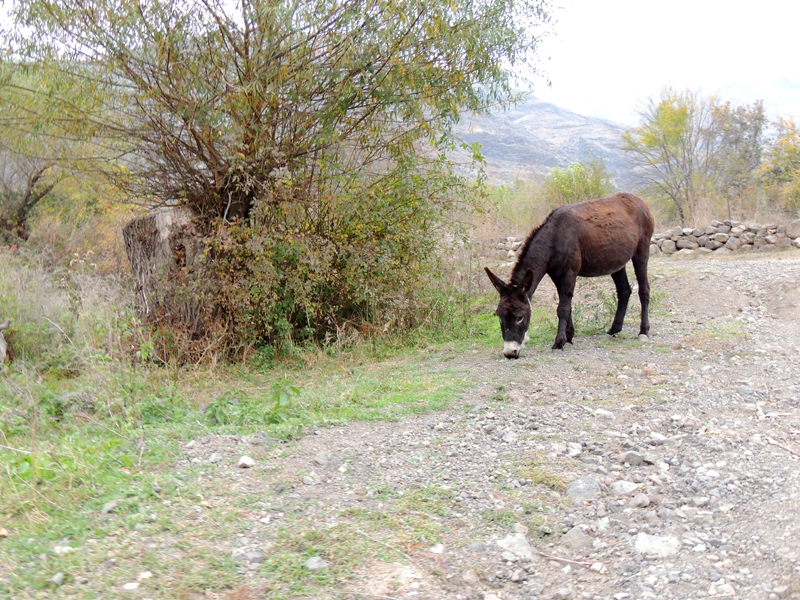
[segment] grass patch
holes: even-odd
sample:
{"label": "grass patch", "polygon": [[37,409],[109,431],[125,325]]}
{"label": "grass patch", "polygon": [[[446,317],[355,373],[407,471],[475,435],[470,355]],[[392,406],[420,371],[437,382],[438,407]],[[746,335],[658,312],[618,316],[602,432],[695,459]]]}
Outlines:
{"label": "grass patch", "polygon": [[[296,597],[303,594],[313,594],[344,583],[363,562],[367,556],[374,555],[374,549],[370,548],[369,540],[355,532],[351,527],[343,524],[324,529],[304,527],[283,527],[260,572],[265,581],[260,597],[274,599]],[[303,565],[312,557],[319,557],[329,565],[326,569],[315,571],[310,570]]]}
{"label": "grass patch", "polygon": [[543,486],[555,491],[562,492],[566,492],[566,483],[562,477],[556,473],[552,471],[535,459],[528,459],[520,462],[515,468],[519,476],[531,480],[534,484]]}

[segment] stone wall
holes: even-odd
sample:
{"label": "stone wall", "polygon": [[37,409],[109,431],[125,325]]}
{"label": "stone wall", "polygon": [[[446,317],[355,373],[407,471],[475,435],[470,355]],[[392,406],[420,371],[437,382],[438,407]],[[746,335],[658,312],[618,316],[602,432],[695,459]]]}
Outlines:
{"label": "stone wall", "polygon": [[793,246],[800,249],[800,218],[786,226],[774,224],[764,225],[731,221],[713,221],[706,228],[687,228],[675,227],[663,233],[658,233],[653,236],[650,252],[651,256],[663,254],[712,253],[719,255],[735,252],[757,251],[766,252]]}
{"label": "stone wall", "polygon": [[[687,228],[675,227],[665,232],[655,234],[652,239],[650,255],[665,255],[699,253],[711,253],[721,255],[737,251],[743,252],[752,251],[767,252],[790,247],[800,248],[800,218],[786,225],[769,224],[764,225],[731,221],[713,221],[706,228]],[[524,241],[525,237],[506,237],[490,241],[496,255],[514,261]]]}

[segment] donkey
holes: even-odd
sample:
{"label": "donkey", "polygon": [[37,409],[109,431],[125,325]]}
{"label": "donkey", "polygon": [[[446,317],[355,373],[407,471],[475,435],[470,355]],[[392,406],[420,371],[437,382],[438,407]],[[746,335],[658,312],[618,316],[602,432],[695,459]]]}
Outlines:
{"label": "donkey", "polygon": [[559,323],[553,350],[560,349],[573,340],[572,300],[577,276],[592,277],[611,275],[617,289],[618,303],[615,316],[608,334],[615,335],[621,330],[632,290],[625,269],[626,262],[632,261],[639,288],[641,311],[640,340],[648,340],[650,287],[647,274],[650,241],[654,230],[654,219],[647,205],[639,197],[626,193],[619,193],[608,197],[565,206],[553,210],[541,225],[531,232],[524,243],[507,285],[486,267],[486,273],[501,296],[496,312],[499,318],[504,342],[503,355],[508,358],[518,358],[527,335],[531,315],[530,300],[545,274],[549,275],[557,289],[559,297],[557,312]]}

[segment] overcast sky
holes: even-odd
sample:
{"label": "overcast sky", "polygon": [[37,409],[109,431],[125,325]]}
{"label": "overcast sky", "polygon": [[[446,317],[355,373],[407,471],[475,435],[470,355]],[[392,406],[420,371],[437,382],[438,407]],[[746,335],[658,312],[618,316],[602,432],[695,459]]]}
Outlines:
{"label": "overcast sky", "polygon": [[548,88],[542,79],[535,79],[533,92],[536,97],[581,114],[608,119],[626,125],[636,124],[636,107],[648,97],[657,97],[664,86],[670,85],[679,90],[690,89],[739,104],[748,104],[761,98],[770,119],[778,116],[800,118],[800,5],[796,0],[761,0],[757,2],[726,2],[710,0],[673,0],[660,2],[641,0],[553,0],[562,7],[555,10],[554,32],[541,46],[542,68],[553,84]]}

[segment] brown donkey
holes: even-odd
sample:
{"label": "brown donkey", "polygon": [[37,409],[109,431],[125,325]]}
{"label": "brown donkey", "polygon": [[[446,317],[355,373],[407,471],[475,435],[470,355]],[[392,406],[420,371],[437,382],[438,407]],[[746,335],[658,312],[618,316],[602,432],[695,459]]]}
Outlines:
{"label": "brown donkey", "polygon": [[559,323],[553,349],[562,349],[567,342],[572,343],[574,328],[572,317],[572,300],[577,276],[592,277],[611,275],[617,290],[618,304],[614,320],[607,334],[614,335],[621,330],[632,290],[625,269],[626,262],[632,261],[639,288],[641,311],[640,340],[646,340],[649,332],[648,314],[650,289],[647,273],[650,241],[654,230],[654,219],[647,205],[639,197],[626,193],[619,193],[608,197],[560,207],[551,212],[543,223],[529,234],[523,246],[508,285],[486,268],[487,275],[501,296],[496,312],[499,318],[504,342],[503,354],[508,358],[517,358],[525,341],[531,314],[530,301],[544,274],[549,275],[557,289],[559,297],[557,312]]}

